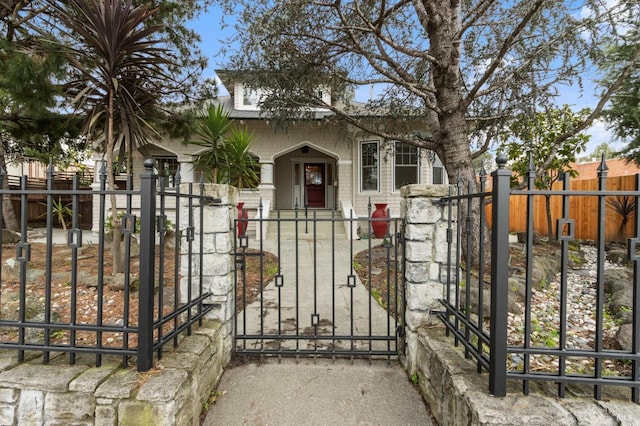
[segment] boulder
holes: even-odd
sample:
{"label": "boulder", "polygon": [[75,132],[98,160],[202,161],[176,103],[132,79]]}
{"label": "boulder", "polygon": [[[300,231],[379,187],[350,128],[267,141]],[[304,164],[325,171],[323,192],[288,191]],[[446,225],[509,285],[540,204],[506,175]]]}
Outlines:
{"label": "boulder", "polygon": [[629,351],[633,350],[632,341],[633,343],[632,334],[633,328],[632,324],[624,324],[620,326],[620,327],[616,335],[616,340],[619,346],[622,350]]}
{"label": "boulder", "polygon": [[626,250],[622,249],[615,248],[610,250],[606,252],[606,259],[611,262],[620,265],[626,265],[629,263]]}
{"label": "boulder", "polygon": [[13,231],[6,229],[2,229],[2,244],[16,244],[21,241],[21,239],[20,234],[17,233]]}
{"label": "boulder", "polygon": [[627,288],[632,288],[632,283],[633,275],[631,271],[626,269],[605,269],[604,280],[604,286],[605,292],[611,294]]}

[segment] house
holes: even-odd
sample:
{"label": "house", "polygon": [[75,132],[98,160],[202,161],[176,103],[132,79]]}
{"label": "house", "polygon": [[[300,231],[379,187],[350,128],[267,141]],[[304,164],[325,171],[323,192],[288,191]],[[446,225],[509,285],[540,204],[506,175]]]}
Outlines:
{"label": "house", "polygon": [[[261,113],[259,105],[262,92],[234,79],[224,72],[217,72],[229,95],[217,98],[233,120],[255,133],[251,151],[260,164],[260,182],[256,190],[242,190],[240,198],[250,210],[256,209],[261,201],[272,211],[299,208],[338,210],[345,216],[366,217],[370,203],[387,203],[392,216],[400,216],[400,188],[409,183],[436,184],[448,183],[444,167],[436,155],[408,144],[384,140],[338,120],[330,120],[332,113],[328,110],[318,109],[313,111],[313,117],[293,121],[287,131],[276,131],[266,116]],[[144,152],[137,155],[155,158],[162,185],[172,188],[174,175],[179,165],[182,182],[198,182],[199,172],[193,169],[192,157],[200,147],[177,140],[165,139],[144,147]],[[321,95],[326,103],[333,103],[330,90],[324,90]],[[134,161],[134,176],[142,171],[142,161]],[[414,123],[417,129],[425,125],[421,120]]]}

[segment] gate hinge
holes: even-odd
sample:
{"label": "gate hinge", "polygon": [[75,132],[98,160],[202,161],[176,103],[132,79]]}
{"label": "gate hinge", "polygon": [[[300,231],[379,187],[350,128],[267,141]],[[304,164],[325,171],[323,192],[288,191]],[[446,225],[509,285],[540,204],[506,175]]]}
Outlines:
{"label": "gate hinge", "polygon": [[404,326],[400,325],[399,324],[396,328],[396,332],[398,337],[403,338],[405,337],[405,331]]}

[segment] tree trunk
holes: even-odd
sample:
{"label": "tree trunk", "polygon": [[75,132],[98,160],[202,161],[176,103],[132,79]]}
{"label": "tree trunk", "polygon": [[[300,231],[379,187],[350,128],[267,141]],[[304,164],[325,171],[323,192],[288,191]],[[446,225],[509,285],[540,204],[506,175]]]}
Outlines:
{"label": "tree trunk", "polygon": [[[418,13],[428,32],[430,41],[429,53],[436,59],[431,65],[432,86],[435,90],[433,97],[425,100],[427,104],[435,102],[435,106],[426,116],[427,124],[432,133],[434,141],[437,146],[437,152],[448,172],[450,183],[455,184],[459,177],[466,190],[470,182],[473,192],[477,191],[477,179],[472,164],[470,144],[468,136],[469,130],[465,115],[466,107],[462,92],[462,80],[460,74],[460,44],[451,43],[461,29],[459,6],[457,2],[440,1],[422,3],[423,9],[417,7]],[[479,221],[480,204],[478,200],[473,202],[470,212],[466,203],[461,204],[461,217],[457,219],[462,221],[463,241],[468,237],[472,240],[471,253],[466,253],[468,261],[473,265],[479,264],[480,251],[485,249],[486,241],[480,241],[480,229],[487,226]],[[471,218],[470,229],[467,235],[466,218]]]}
{"label": "tree trunk", "polygon": [[[112,254],[113,270],[113,274],[120,273],[123,271],[123,261],[121,251],[121,222],[118,216],[118,212],[115,193],[110,194],[111,211],[113,228]],[[114,141],[113,129],[114,125],[113,120],[114,105],[113,107],[114,98],[114,93],[109,93],[108,118],[108,132],[106,140],[106,160],[108,189],[112,191],[115,189],[115,181],[113,165]]]}
{"label": "tree trunk", "polygon": [[547,194],[545,197],[546,221],[547,219],[547,232],[548,242],[552,242],[554,238],[553,231],[552,219],[551,206],[551,196]]}
{"label": "tree trunk", "polygon": [[[12,231],[19,232],[20,230],[20,225],[17,219],[11,200],[11,195],[6,193],[2,197],[2,216],[4,223],[4,228]],[[2,190],[9,190],[9,185],[6,162],[3,137],[0,135],[0,165],[5,175],[2,184]],[[1,222],[0,226],[2,226]]]}

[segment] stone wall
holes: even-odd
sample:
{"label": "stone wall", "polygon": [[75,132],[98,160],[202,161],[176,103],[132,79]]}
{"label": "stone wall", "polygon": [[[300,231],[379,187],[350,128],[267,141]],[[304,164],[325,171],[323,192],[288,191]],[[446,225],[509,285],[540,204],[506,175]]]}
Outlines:
{"label": "stone wall", "polygon": [[128,369],[121,368],[121,358],[105,357],[101,367],[95,367],[95,356],[82,355],[75,366],[68,365],[68,357],[60,354],[54,357],[48,365],[43,365],[41,356],[30,355],[27,362],[18,363],[15,351],[0,351],[0,425],[101,425],[105,426],[128,425],[199,425],[199,416],[204,403],[215,386],[229,360],[229,354],[222,351],[224,336],[222,324],[217,321],[209,321],[193,331],[192,335],[183,338],[177,348],[168,345],[161,360],[156,362],[154,369],[144,373],[137,373],[134,361]]}

